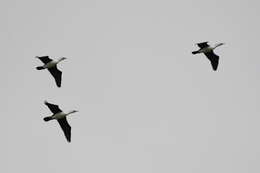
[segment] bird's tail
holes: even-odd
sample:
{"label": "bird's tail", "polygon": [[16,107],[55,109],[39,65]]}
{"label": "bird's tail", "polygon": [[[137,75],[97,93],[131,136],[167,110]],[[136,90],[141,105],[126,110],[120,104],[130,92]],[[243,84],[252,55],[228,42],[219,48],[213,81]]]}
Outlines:
{"label": "bird's tail", "polygon": [[48,121],[52,120],[53,118],[50,116],[46,117],[44,117],[43,120],[47,122]]}
{"label": "bird's tail", "polygon": [[192,54],[198,54],[200,52],[198,51],[193,51]]}
{"label": "bird's tail", "polygon": [[35,68],[38,70],[43,70],[45,68],[41,66],[39,66]]}

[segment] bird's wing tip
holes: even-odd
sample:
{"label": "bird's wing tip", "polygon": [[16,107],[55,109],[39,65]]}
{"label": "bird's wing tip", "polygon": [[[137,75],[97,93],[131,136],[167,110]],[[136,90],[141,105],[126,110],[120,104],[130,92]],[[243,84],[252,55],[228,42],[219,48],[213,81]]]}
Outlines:
{"label": "bird's wing tip", "polygon": [[209,41],[201,41],[203,42],[198,42],[194,44],[197,45],[203,43],[209,43]]}

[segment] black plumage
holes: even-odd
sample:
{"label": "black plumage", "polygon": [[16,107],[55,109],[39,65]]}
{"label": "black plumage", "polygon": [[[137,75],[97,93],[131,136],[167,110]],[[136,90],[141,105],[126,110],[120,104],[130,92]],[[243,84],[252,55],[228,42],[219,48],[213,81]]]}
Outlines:
{"label": "black plumage", "polygon": [[213,70],[216,71],[219,63],[219,56],[217,55],[212,51],[211,52],[205,53],[204,53],[209,60],[210,60]]}
{"label": "black plumage", "polygon": [[204,42],[200,43],[197,43],[198,47],[202,48],[200,49],[207,47],[209,47],[208,42]]}
{"label": "black plumage", "polygon": [[42,56],[40,57],[36,57],[38,58],[45,64],[46,64],[52,61],[53,60],[48,57],[50,56]]}
{"label": "black plumage", "polygon": [[65,117],[61,119],[59,119],[57,120],[64,133],[65,136],[68,142],[71,142],[71,127],[68,123],[66,117]]}
{"label": "black plumage", "polygon": [[57,86],[60,87],[61,87],[62,73],[57,67],[56,64],[54,67],[50,68],[48,68],[48,70],[54,78]]}
{"label": "black plumage", "polygon": [[44,102],[46,106],[50,109],[50,111],[54,114],[62,112],[62,111],[59,107],[58,105],[53,104],[49,103],[46,101]]}

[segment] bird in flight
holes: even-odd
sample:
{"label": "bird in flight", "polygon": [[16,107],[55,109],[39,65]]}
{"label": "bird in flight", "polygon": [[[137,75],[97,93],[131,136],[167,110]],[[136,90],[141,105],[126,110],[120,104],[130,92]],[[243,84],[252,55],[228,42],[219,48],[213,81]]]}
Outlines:
{"label": "bird in flight", "polygon": [[193,51],[192,54],[204,53],[209,60],[210,60],[213,70],[216,71],[218,67],[219,61],[219,56],[214,53],[214,49],[222,45],[224,45],[224,43],[219,43],[213,46],[208,45],[208,42],[204,42],[200,43],[197,43],[197,44],[200,49],[196,51]]}
{"label": "bird in flight", "polygon": [[43,118],[44,121],[57,120],[64,133],[65,136],[68,142],[71,142],[71,127],[67,121],[66,117],[71,114],[79,111],[73,110],[67,113],[65,113],[60,109],[58,105],[52,104],[46,101],[45,100],[45,104],[50,110],[53,114],[54,115],[48,116]]}
{"label": "bird in flight", "polygon": [[48,70],[54,78],[57,86],[60,87],[61,87],[62,73],[57,67],[57,64],[66,59],[65,57],[62,57],[57,60],[50,59],[49,56],[40,56],[42,57],[36,56],[36,58],[40,59],[44,64],[43,66],[39,66],[35,68],[38,70],[48,69]]}

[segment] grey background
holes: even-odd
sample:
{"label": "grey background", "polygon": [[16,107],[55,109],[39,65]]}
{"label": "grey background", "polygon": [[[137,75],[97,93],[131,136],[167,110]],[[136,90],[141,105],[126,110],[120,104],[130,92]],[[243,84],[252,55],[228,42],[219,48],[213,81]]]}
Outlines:
{"label": "grey background", "polygon": [[[84,173],[218,173],[260,173],[259,106],[259,56],[259,1],[221,0],[174,1],[170,0],[112,0],[62,1],[9,0],[1,2],[0,10],[1,28],[1,66],[0,70],[1,84],[0,112],[1,116],[0,131],[1,135],[0,162],[0,172],[8,172],[67,173],[71,172]],[[55,121],[46,123],[41,119],[51,113],[43,103],[45,99],[58,104],[65,112],[76,108],[80,112],[68,118],[72,128],[72,143],[68,144],[59,126]],[[68,57],[58,67],[63,70],[62,88],[58,89],[48,71],[36,71],[35,67],[42,63],[33,57],[37,56],[48,55],[52,57]],[[207,59],[202,55],[192,56],[191,51],[198,49],[194,44],[201,41],[210,41],[210,43],[225,42],[226,44],[215,51],[221,57],[218,72],[213,72]]]}

